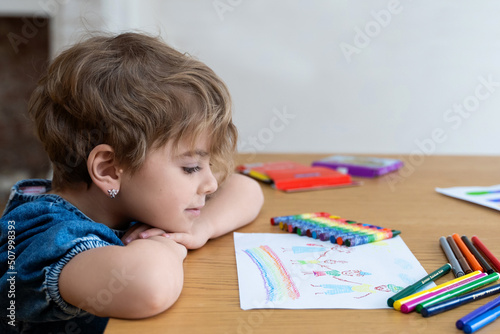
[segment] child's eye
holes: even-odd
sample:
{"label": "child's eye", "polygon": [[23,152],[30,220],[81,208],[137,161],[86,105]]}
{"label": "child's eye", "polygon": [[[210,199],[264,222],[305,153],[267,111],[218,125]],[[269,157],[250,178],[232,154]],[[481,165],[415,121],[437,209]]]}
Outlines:
{"label": "child's eye", "polygon": [[194,167],[183,167],[184,172],[187,174],[191,174],[197,172],[201,170],[201,167],[200,166],[196,166]]}

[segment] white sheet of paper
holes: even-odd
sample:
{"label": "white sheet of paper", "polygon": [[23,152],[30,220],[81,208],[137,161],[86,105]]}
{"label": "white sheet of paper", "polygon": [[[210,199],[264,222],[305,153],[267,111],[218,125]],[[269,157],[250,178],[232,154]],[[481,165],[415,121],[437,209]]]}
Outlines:
{"label": "white sheet of paper", "polygon": [[[358,309],[375,309],[388,308],[387,299],[399,291],[424,277],[427,273],[406,245],[400,236],[390,239],[353,247],[340,246],[332,243],[290,233],[235,233],[234,237],[241,308],[245,310],[260,308],[305,309],[339,308]],[[424,288],[430,288],[436,285],[432,283]]]}
{"label": "white sheet of paper", "polygon": [[475,203],[481,205],[500,211],[500,185],[495,185],[491,186],[485,187],[474,186],[442,188],[436,188],[435,190],[439,193],[452,197]]}

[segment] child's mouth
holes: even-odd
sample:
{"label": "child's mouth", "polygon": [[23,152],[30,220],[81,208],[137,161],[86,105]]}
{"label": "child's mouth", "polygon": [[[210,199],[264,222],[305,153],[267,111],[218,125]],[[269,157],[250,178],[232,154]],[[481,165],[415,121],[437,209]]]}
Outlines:
{"label": "child's mouth", "polygon": [[198,207],[196,208],[189,208],[184,211],[188,212],[188,214],[192,216],[197,217],[201,214],[201,208],[203,207]]}

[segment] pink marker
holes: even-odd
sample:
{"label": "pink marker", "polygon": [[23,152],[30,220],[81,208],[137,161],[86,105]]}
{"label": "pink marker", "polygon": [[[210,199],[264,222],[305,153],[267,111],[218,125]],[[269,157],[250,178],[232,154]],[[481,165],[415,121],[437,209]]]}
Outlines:
{"label": "pink marker", "polygon": [[480,274],[473,276],[455,283],[438,290],[432,292],[411,300],[401,305],[401,309],[400,309],[402,313],[409,313],[415,310],[416,306],[421,303],[444,292],[452,290],[458,287],[476,280],[487,275],[486,273],[480,273]]}

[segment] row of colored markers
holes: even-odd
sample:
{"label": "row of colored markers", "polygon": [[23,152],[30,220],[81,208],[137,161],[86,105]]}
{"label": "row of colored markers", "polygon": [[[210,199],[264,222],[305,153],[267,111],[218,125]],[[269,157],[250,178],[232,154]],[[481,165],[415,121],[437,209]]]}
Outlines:
{"label": "row of colored markers", "polygon": [[[426,318],[477,300],[500,293],[500,284],[484,287],[500,280],[500,262],[477,237],[473,236],[470,241],[466,236],[460,237],[457,233],[447,238],[441,236],[440,244],[450,262],[389,298],[387,302],[388,306],[405,313],[416,311]],[[467,333],[473,333],[497,319],[500,315],[500,296],[463,317],[456,322],[456,327]],[[452,271],[456,278],[433,288],[421,291],[426,285]]]}
{"label": "row of colored markers", "polygon": [[315,213],[307,213],[296,215],[275,217],[271,218],[271,225],[278,225],[283,230],[291,233],[295,233],[302,236],[306,236],[323,241],[329,241],[333,243],[350,247],[392,238],[400,234],[400,231],[390,229],[345,219],[330,214],[325,212],[317,212]]}

